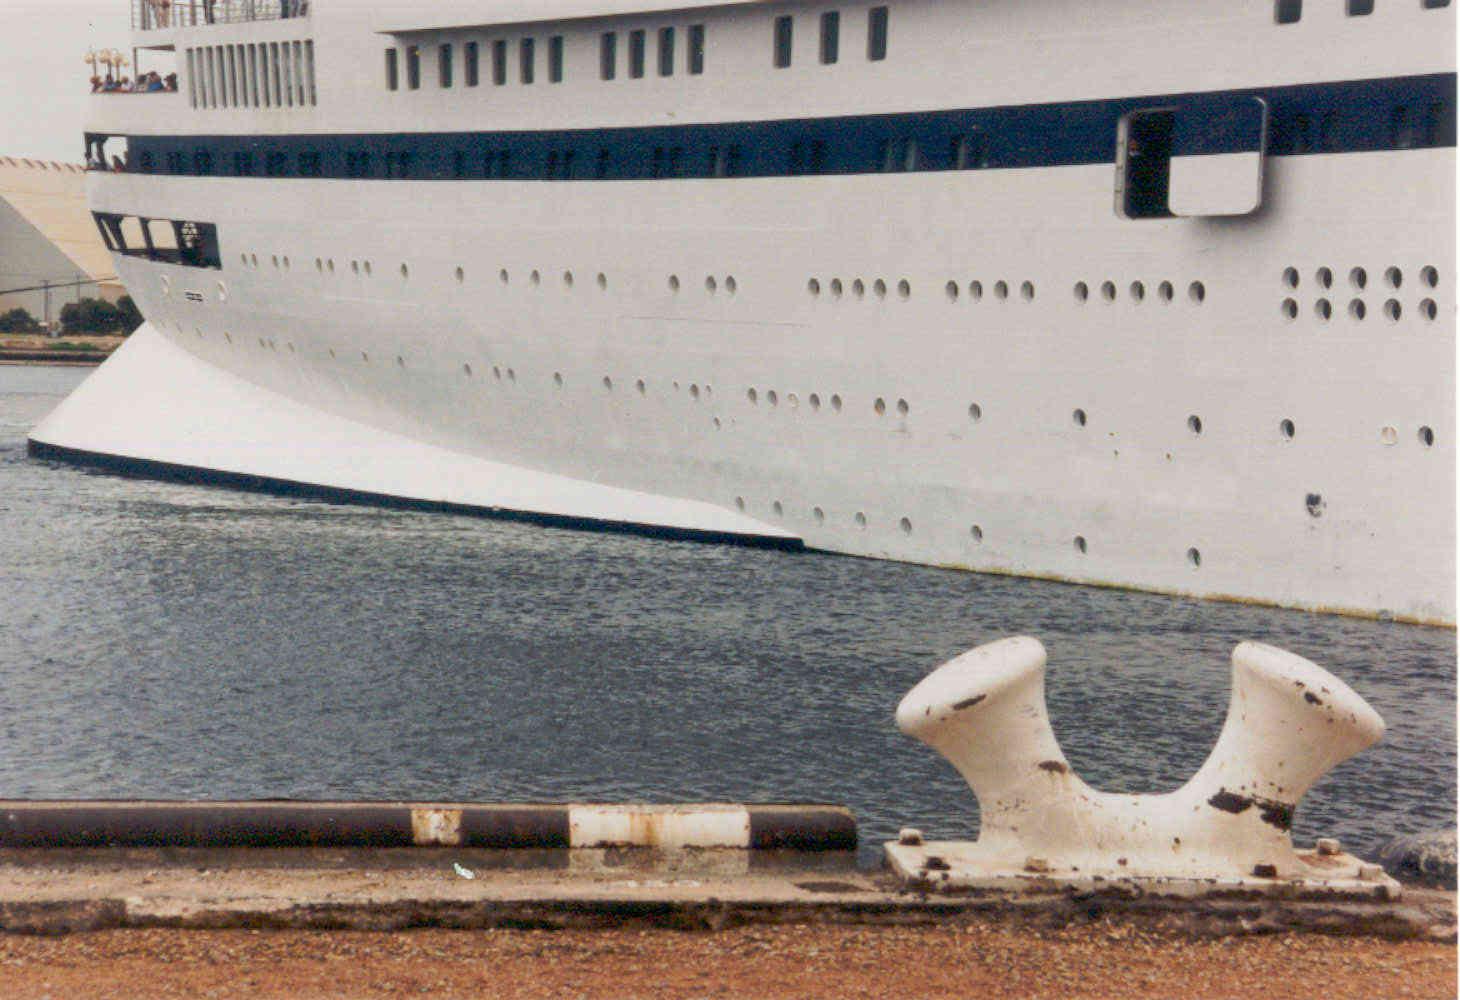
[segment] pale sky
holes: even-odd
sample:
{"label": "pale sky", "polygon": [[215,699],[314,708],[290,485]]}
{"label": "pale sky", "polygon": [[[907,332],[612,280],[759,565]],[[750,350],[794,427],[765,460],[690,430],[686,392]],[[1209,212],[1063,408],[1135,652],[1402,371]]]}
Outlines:
{"label": "pale sky", "polygon": [[6,66],[5,85],[0,92],[0,154],[79,163],[82,159],[84,118],[89,91],[90,68],[82,61],[89,48],[116,48],[130,55],[129,0],[0,0],[0,13],[4,27],[0,31],[0,65]]}

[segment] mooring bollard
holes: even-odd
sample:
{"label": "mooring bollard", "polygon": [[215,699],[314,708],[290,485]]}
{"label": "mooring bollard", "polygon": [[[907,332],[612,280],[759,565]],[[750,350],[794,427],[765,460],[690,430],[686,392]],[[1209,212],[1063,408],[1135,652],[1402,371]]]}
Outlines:
{"label": "mooring bollard", "polygon": [[896,710],[899,729],[942,752],[966,779],[980,803],[981,833],[977,842],[925,842],[904,837],[885,848],[891,865],[905,878],[946,888],[974,888],[1037,879],[1074,883],[1158,880],[1172,891],[1193,892],[1283,887],[1391,896],[1399,891],[1395,881],[1327,843],[1313,852],[1296,852],[1289,831],[1301,796],[1329,769],[1381,739],[1385,724],[1375,711],[1344,683],[1310,661],[1272,646],[1244,642],[1234,649],[1231,699],[1224,727],[1207,761],[1185,786],[1170,794],[1138,795],[1099,793],[1073,773],[1050,726],[1044,695],[1045,649],[1036,639],[1011,638],[981,646],[941,666],[910,691]]}

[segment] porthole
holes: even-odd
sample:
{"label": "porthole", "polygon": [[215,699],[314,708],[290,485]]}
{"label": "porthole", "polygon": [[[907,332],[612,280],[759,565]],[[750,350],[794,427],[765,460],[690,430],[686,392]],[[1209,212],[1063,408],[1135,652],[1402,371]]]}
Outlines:
{"label": "porthole", "polygon": [[778,500],[773,502],[772,509],[776,517],[782,517],[784,512],[782,503]]}
{"label": "porthole", "polygon": [[878,416],[885,415],[886,409],[886,405],[885,400],[879,397],[874,401],[874,410]]}
{"label": "porthole", "polygon": [[1035,287],[1031,281],[1026,280],[1021,283],[1020,291],[1022,299],[1027,302],[1032,302],[1035,297]]}
{"label": "porthole", "polygon": [[1205,299],[1206,291],[1204,285],[1201,281],[1192,281],[1189,286],[1188,292],[1190,300],[1195,304],[1202,304]]}
{"label": "porthole", "polygon": [[766,394],[766,400],[770,406],[775,407],[778,405],[779,399],[777,392],[774,390],[769,390]]}
{"label": "porthole", "polygon": [[455,270],[454,274],[456,282],[459,284],[463,283],[465,278],[465,272],[462,267],[458,266]]}
{"label": "porthole", "polygon": [[400,266],[400,274],[403,279],[409,279],[409,269],[407,263],[402,263]]}
{"label": "porthole", "polygon": [[508,381],[512,382],[516,381],[515,370],[510,367],[506,369],[506,374]]}
{"label": "porthole", "polygon": [[1349,303],[1348,310],[1350,317],[1357,321],[1361,321],[1365,319],[1366,315],[1366,307],[1364,302],[1360,299],[1354,299]]}
{"label": "porthole", "polygon": [[979,301],[983,297],[984,291],[981,281],[973,280],[969,286],[969,294],[973,301]]}
{"label": "porthole", "polygon": [[1333,280],[1332,270],[1327,267],[1319,267],[1315,273],[1315,279],[1321,288],[1327,289],[1331,288]]}
{"label": "porthole", "polygon": [[970,527],[970,536],[975,543],[981,543],[983,540],[983,531],[980,525],[975,524]]}
{"label": "porthole", "polygon": [[1088,550],[1088,544],[1086,540],[1083,536],[1075,536],[1073,543],[1075,550],[1082,555],[1086,554]]}
{"label": "porthole", "polygon": [[271,255],[271,261],[272,265],[275,269],[279,269],[279,259],[277,255]]}
{"label": "porthole", "polygon": [[909,518],[904,517],[899,520],[899,527],[904,534],[912,534],[913,526]]}
{"label": "porthole", "polygon": [[899,281],[897,288],[899,298],[905,301],[909,299],[911,294],[911,286],[909,280],[903,279]]}
{"label": "porthole", "polygon": [[233,343],[230,332],[224,331],[224,338],[227,343],[231,344]]}
{"label": "porthole", "polygon": [[361,355],[363,363],[369,363],[369,356],[367,352],[361,351]]}
{"label": "porthole", "polygon": [[328,353],[331,359],[337,359],[336,351],[332,348],[328,348]]}
{"label": "porthole", "polygon": [[960,293],[960,285],[955,281],[949,280],[945,286],[945,296],[949,302],[955,302],[959,299]]}
{"label": "porthole", "polygon": [[860,528],[865,528],[867,525],[867,518],[864,512],[857,512],[854,516],[854,523]]}
{"label": "porthole", "polygon": [[852,287],[852,292],[857,299],[862,299],[865,294],[865,285],[861,278],[853,280]]}
{"label": "porthole", "polygon": [[1083,409],[1077,408],[1072,412],[1072,419],[1075,425],[1079,427],[1084,427],[1087,423],[1087,414]]}
{"label": "porthole", "polygon": [[818,411],[821,407],[821,400],[818,394],[812,393],[808,398],[808,402],[813,411]]}
{"label": "porthole", "polygon": [[1403,280],[1403,274],[1400,268],[1393,266],[1389,266],[1385,272],[1385,281],[1389,288],[1398,289],[1402,286]]}
{"label": "porthole", "polygon": [[358,260],[351,260],[351,267],[352,273],[358,275],[360,272],[360,266]]}
{"label": "porthole", "polygon": [[968,409],[968,415],[973,422],[977,422],[981,421],[983,414],[981,406],[977,403],[971,403]]}
{"label": "porthole", "polygon": [[242,264],[246,267],[248,264],[248,254],[240,254]]}
{"label": "porthole", "polygon": [[837,299],[841,298],[843,294],[843,285],[841,279],[837,278],[830,281],[830,291],[833,297]]}
{"label": "porthole", "polygon": [[506,268],[499,270],[499,281],[503,286],[510,284],[510,273]]}
{"label": "porthole", "polygon": [[698,401],[700,397],[700,391],[697,384],[691,384],[689,391],[690,396],[693,400]]}
{"label": "porthole", "polygon": [[257,269],[259,265],[258,263],[258,259],[256,254],[251,254],[250,257],[251,264],[254,269]]}
{"label": "porthole", "polygon": [[1199,568],[1201,565],[1202,557],[1200,551],[1194,547],[1187,550],[1187,562],[1194,568]]}
{"label": "porthole", "polygon": [[1386,316],[1391,322],[1398,322],[1402,315],[1402,307],[1398,300],[1394,299],[1390,299],[1385,302],[1383,309]]}
{"label": "porthole", "polygon": [[1438,311],[1436,302],[1432,299],[1427,299],[1422,300],[1419,307],[1421,315],[1428,321],[1434,321],[1437,317]]}
{"label": "porthole", "polygon": [[1089,286],[1083,281],[1077,281],[1074,286],[1074,296],[1077,301],[1082,303],[1087,301],[1089,296]]}
{"label": "porthole", "polygon": [[714,276],[707,276],[704,281],[705,289],[708,294],[713,295],[718,291],[718,284]]}
{"label": "porthole", "polygon": [[786,400],[788,406],[793,409],[799,408],[799,396],[793,392],[787,395]]}
{"label": "porthole", "polygon": [[563,284],[566,289],[571,289],[574,287],[575,279],[572,271],[568,270],[563,273],[562,280]]}
{"label": "porthole", "polygon": [[821,285],[818,279],[812,277],[807,284],[807,292],[814,297],[821,295]]}
{"label": "porthole", "polygon": [[463,363],[462,368],[463,374],[467,377],[471,377],[473,373],[470,363]]}
{"label": "porthole", "polygon": [[327,269],[328,273],[333,274],[335,270],[335,264],[332,258],[326,260]]}
{"label": "porthole", "polygon": [[1361,267],[1353,267],[1349,273],[1349,279],[1353,288],[1361,291],[1365,289],[1367,282],[1367,273],[1365,269]]}
{"label": "porthole", "polygon": [[1382,445],[1391,446],[1397,445],[1398,433],[1396,428],[1392,426],[1386,426],[1381,429],[1380,437]]}
{"label": "porthole", "polygon": [[1297,301],[1291,298],[1283,300],[1281,307],[1282,315],[1289,320],[1295,320],[1298,314],[1299,310]]}
{"label": "porthole", "polygon": [[746,507],[745,499],[741,496],[737,496],[734,500],[735,505],[738,510],[744,511]]}
{"label": "porthole", "polygon": [[563,377],[560,372],[554,372],[553,377],[554,383],[557,388],[561,389],[564,383]]}
{"label": "porthole", "polygon": [[1187,421],[1187,425],[1190,432],[1195,436],[1200,436],[1203,431],[1203,423],[1201,419],[1198,415],[1190,415]]}
{"label": "porthole", "polygon": [[644,379],[641,378],[636,380],[635,386],[638,393],[642,396],[646,395],[647,387]]}
{"label": "porthole", "polygon": [[1174,295],[1174,287],[1170,281],[1162,281],[1158,287],[1158,297],[1165,303],[1169,303],[1173,301]]}
{"label": "porthole", "polygon": [[1129,288],[1129,293],[1132,299],[1137,302],[1143,301],[1145,294],[1145,286],[1141,281],[1137,280],[1132,282]]}
{"label": "porthole", "polygon": [[819,524],[825,523],[825,513],[821,507],[817,506],[813,508],[812,512],[814,520]]}
{"label": "porthole", "polygon": [[1115,282],[1107,280],[1102,283],[1101,288],[1102,298],[1108,302],[1114,302],[1116,298],[1117,292]]}
{"label": "porthole", "polygon": [[1424,285],[1430,288],[1437,288],[1439,277],[1437,269],[1433,266],[1426,266],[1421,269],[1421,280]]}
{"label": "porthole", "polygon": [[680,289],[680,278],[676,275],[670,275],[668,279],[668,286],[671,292],[678,293]]}
{"label": "porthole", "polygon": [[841,397],[837,394],[833,394],[830,401],[833,412],[840,412],[843,407],[843,402]]}
{"label": "porthole", "polygon": [[502,378],[502,372],[499,366],[493,365],[492,371],[494,379],[500,381]]}
{"label": "porthole", "polygon": [[605,391],[611,392],[613,388],[613,383],[611,377],[605,376],[601,379],[601,383]]}
{"label": "porthole", "polygon": [[163,274],[160,278],[160,284],[162,291],[163,297],[170,297],[171,282],[169,277]]}
{"label": "porthole", "polygon": [[1427,426],[1421,426],[1418,432],[1418,438],[1422,446],[1426,448],[1432,447],[1435,442],[1435,435],[1433,429]]}
{"label": "porthole", "polygon": [[226,285],[222,280],[217,283],[217,294],[220,302],[227,302],[228,298],[228,290]]}
{"label": "porthole", "polygon": [[602,291],[606,291],[608,287],[608,279],[605,273],[597,273],[596,279],[597,287]]}
{"label": "porthole", "polygon": [[529,278],[529,282],[532,286],[536,287],[540,286],[541,280],[541,276],[539,270],[533,269],[530,273]]}
{"label": "porthole", "polygon": [[290,270],[291,266],[291,260],[287,255],[282,258],[283,267],[285,271]]}
{"label": "porthole", "polygon": [[908,416],[910,408],[909,405],[905,399],[899,399],[896,404],[897,411],[900,416]]}
{"label": "porthole", "polygon": [[996,281],[993,287],[995,297],[1001,301],[1006,300],[1009,294],[1009,289],[1006,281],[1001,279]]}
{"label": "porthole", "polygon": [[1318,318],[1323,321],[1327,321],[1331,318],[1332,312],[1332,306],[1328,299],[1318,299],[1315,304],[1315,313]]}
{"label": "porthole", "polygon": [[753,405],[757,405],[758,399],[758,394],[756,389],[753,387],[747,390],[747,400]]}
{"label": "porthole", "polygon": [[398,367],[404,369],[405,363],[403,357],[398,355],[395,359]]}
{"label": "porthole", "polygon": [[316,257],[314,261],[317,273],[323,273],[323,262],[322,258]]}
{"label": "porthole", "polygon": [[1285,418],[1280,423],[1280,432],[1284,439],[1292,440],[1295,436],[1295,423],[1290,419]]}
{"label": "porthole", "polygon": [[735,296],[738,292],[738,280],[733,276],[726,276],[724,283],[725,291],[731,296]]}
{"label": "porthole", "polygon": [[1300,281],[1300,274],[1296,268],[1289,266],[1283,271],[1283,282],[1289,289],[1295,289],[1299,287]]}
{"label": "porthole", "polygon": [[367,276],[371,276],[373,273],[372,261],[366,260],[363,264],[364,271]]}
{"label": "porthole", "polygon": [[874,293],[878,299],[884,299],[887,294],[887,286],[884,280],[879,278],[874,281],[873,287]]}

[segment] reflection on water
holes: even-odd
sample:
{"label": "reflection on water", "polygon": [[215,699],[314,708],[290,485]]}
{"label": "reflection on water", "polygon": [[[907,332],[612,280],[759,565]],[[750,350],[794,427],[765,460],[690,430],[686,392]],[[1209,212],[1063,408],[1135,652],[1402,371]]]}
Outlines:
{"label": "reflection on water", "polygon": [[86,374],[73,369],[0,367],[0,793],[7,796],[372,797],[563,800],[824,800],[852,806],[871,845],[912,824],[933,836],[972,834],[977,818],[972,796],[941,757],[897,733],[890,718],[899,697],[931,667],[975,644],[1019,632],[1042,638],[1050,652],[1049,701],[1054,724],[1075,769],[1092,784],[1121,792],[1167,790],[1183,782],[1207,756],[1226,711],[1231,646],[1250,637],[1288,648],[1331,669],[1377,707],[1390,727],[1383,743],[1337,769],[1306,798],[1294,829],[1299,842],[1328,834],[1365,853],[1395,834],[1455,823],[1455,634],[1449,631],[960,573],[840,557],[760,551],[575,532],[456,516],[347,507],[112,477],[27,458],[23,434]]}

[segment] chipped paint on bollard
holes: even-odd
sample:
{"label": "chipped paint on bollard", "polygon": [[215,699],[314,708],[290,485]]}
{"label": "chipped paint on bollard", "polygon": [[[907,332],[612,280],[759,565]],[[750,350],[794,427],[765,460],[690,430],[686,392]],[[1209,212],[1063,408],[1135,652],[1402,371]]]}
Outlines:
{"label": "chipped paint on bollard", "polygon": [[1227,891],[1332,894],[1394,899],[1400,887],[1381,870],[1324,844],[1322,850],[1296,852],[1290,834],[1294,811],[1303,794],[1328,770],[1381,739],[1385,725],[1376,712],[1345,684],[1312,662],[1272,646],[1244,642],[1234,649],[1231,699],[1224,727],[1207,761],[1184,787],[1165,795],[1134,795],[1097,792],[1074,774],[1059,746],[1049,720],[1044,696],[1045,650],[1037,640],[1021,636],[980,646],[938,668],[908,693],[897,710],[898,728],[943,753],[966,779],[981,804],[981,833],[977,842],[888,843],[888,862],[905,879],[921,886],[950,890],[1122,886],[1177,895],[1202,895]]}

